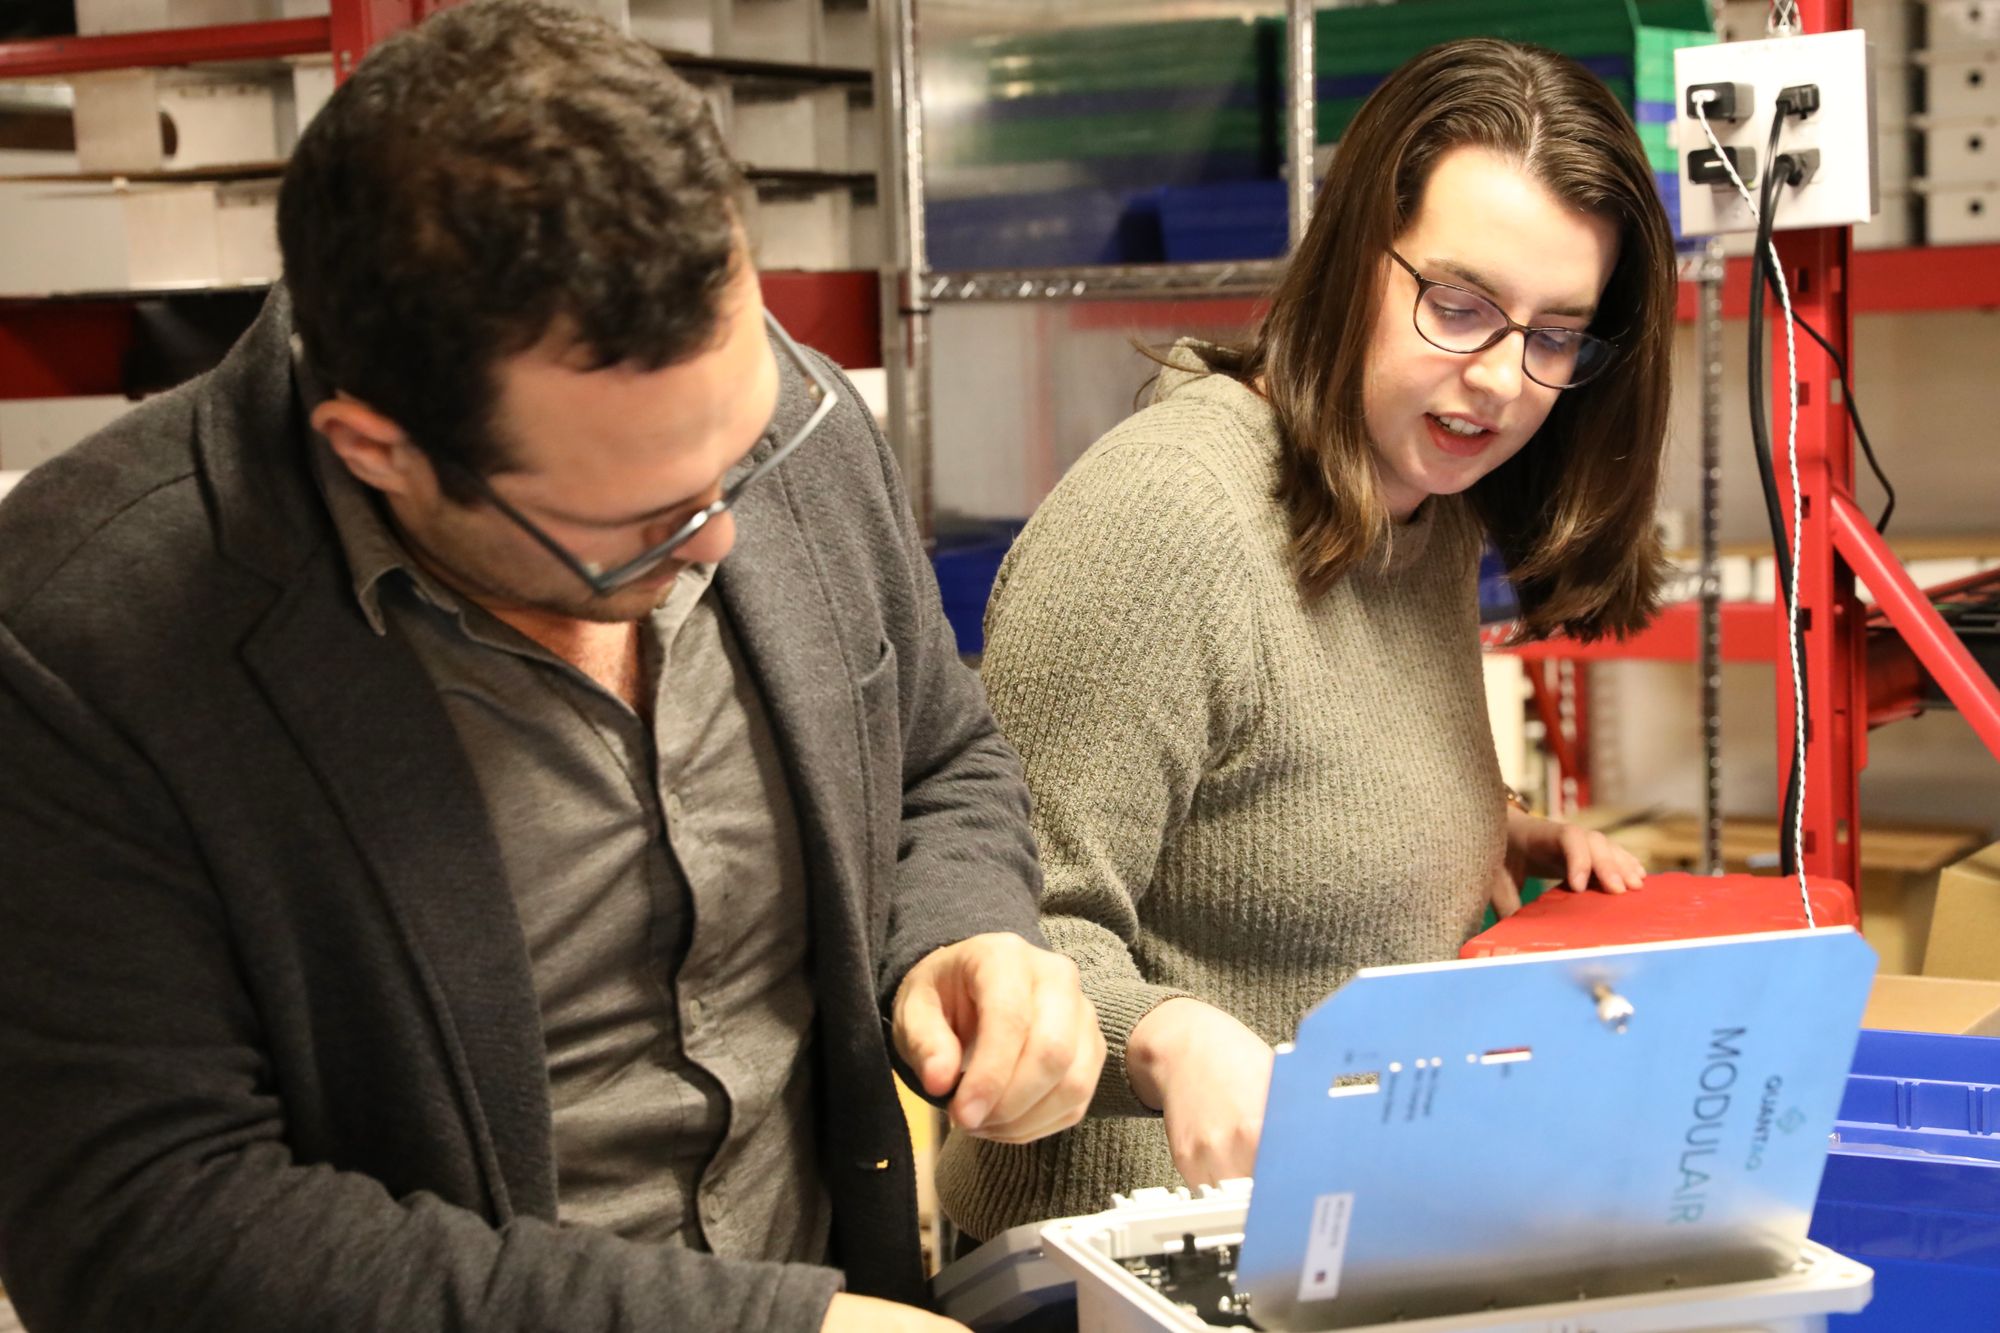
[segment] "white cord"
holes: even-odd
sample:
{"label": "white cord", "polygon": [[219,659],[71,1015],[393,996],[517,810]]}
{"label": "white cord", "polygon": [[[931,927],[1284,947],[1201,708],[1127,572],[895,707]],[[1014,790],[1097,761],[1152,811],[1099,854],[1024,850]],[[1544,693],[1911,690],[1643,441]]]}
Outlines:
{"label": "white cord", "polygon": [[1802,23],[1794,0],[1770,0],[1767,16],[1766,35],[1770,37],[1785,37],[1793,35],[1802,28]]}
{"label": "white cord", "polygon": [[[1804,869],[1803,846],[1803,816],[1806,786],[1804,689],[1798,630],[1800,567],[1802,551],[1802,498],[1797,458],[1798,381],[1794,314],[1784,270],[1773,241],[1767,244],[1771,272],[1775,275],[1785,320],[1789,391],[1787,455],[1792,493],[1791,587],[1788,598],[1788,645],[1794,697],[1794,750],[1798,777],[1794,809],[1793,850],[1801,902],[1808,928],[1816,927]],[[1705,116],[1706,98],[1698,98],[1692,103],[1699,124],[1755,222],[1760,210]],[[1751,292],[1751,300],[1762,300],[1762,292]],[[1769,171],[1777,169],[1775,159],[1765,167]]]}

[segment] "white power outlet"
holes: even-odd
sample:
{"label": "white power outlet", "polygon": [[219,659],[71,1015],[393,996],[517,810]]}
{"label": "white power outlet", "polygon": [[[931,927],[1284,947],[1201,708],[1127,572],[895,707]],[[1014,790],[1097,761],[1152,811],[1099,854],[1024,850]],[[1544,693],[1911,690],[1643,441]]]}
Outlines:
{"label": "white power outlet", "polygon": [[1872,218],[1880,203],[1875,152],[1875,92],[1866,34],[1858,30],[1681,48],[1674,54],[1682,232],[1690,236],[1756,230],[1754,213],[1726,178],[1719,184],[1693,183],[1688,172],[1692,155],[1712,147],[1687,105],[1690,86],[1731,82],[1751,89],[1748,107],[1733,124],[1709,121],[1722,145],[1754,154],[1755,178],[1745,177],[1754,197],[1769,166],[1766,149],[1779,92],[1805,83],[1818,86],[1821,108],[1806,118],[1786,117],[1777,151],[1818,150],[1817,172],[1804,185],[1784,188],[1777,211],[1776,230],[1864,224]]}

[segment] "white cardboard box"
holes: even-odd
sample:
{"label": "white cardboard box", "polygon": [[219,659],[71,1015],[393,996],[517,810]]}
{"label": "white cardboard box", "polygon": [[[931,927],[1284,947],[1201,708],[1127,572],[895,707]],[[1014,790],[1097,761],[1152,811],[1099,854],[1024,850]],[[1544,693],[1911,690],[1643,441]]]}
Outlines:
{"label": "white cardboard box", "polygon": [[[84,172],[138,172],[277,161],[292,138],[291,109],[280,105],[277,80],[223,73],[137,69],[79,75],[72,78],[78,164]],[[174,149],[169,154],[162,117],[173,125]]]}
{"label": "white cardboard box", "polygon": [[847,171],[849,128],[847,93],[841,88],[769,91],[741,85],[733,90],[729,144],[733,156],[745,166],[787,170]]}
{"label": "white cardboard box", "polygon": [[1985,184],[2000,181],[2000,117],[1974,120],[1930,121],[1923,133],[1925,148],[1925,179],[1937,185]]}
{"label": "white cardboard box", "polygon": [[1922,52],[1918,57],[1924,68],[1927,114],[1936,121],[2000,115],[2000,48],[1986,52]]}
{"label": "white cardboard box", "polygon": [[73,120],[78,167],[85,172],[156,171],[166,163],[165,139],[161,123],[158,71],[132,68],[72,76]]}
{"label": "white cardboard box", "polygon": [[2000,7],[1991,0],[1932,0],[1924,6],[1926,26],[1926,43],[1929,49],[1940,52],[1982,51],[2000,48]]}
{"label": "white cardboard box", "polygon": [[852,218],[853,208],[850,192],[845,187],[808,191],[759,191],[755,197],[750,230],[755,261],[759,268],[827,271],[848,268],[853,256]]}
{"label": "white cardboard box", "polygon": [[[265,21],[292,15],[275,0],[74,0],[79,35],[118,33]],[[318,12],[327,12],[323,2]]]}
{"label": "white cardboard box", "polygon": [[276,281],[283,268],[276,227],[279,182],[275,178],[225,183],[216,186],[216,277],[222,283],[254,283]]}
{"label": "white cardboard box", "polygon": [[284,145],[284,153],[288,155],[297,138],[323,107],[334,91],[336,85],[331,55],[303,59],[293,63],[291,73],[291,104],[289,141]]}
{"label": "white cardboard box", "polygon": [[1881,194],[1879,211],[1871,223],[1853,228],[1852,243],[1857,250],[1871,250],[1903,248],[1915,244],[1920,233],[1916,225],[1919,209],[1912,193],[1908,189],[1890,190],[1885,188]]}
{"label": "white cardboard box", "polygon": [[280,274],[275,223],[278,181],[267,178],[236,182],[165,182],[8,187],[4,199],[9,243],[0,252],[0,292],[38,295],[269,282]]}
{"label": "white cardboard box", "polygon": [[877,46],[874,15],[869,0],[823,0],[820,43],[817,54],[817,64],[840,67],[871,69],[875,67]]}
{"label": "white cardboard box", "polygon": [[1926,242],[1933,245],[1971,244],[2000,240],[2000,185],[1928,187],[1923,191],[1923,216]]}
{"label": "white cardboard box", "polygon": [[166,163],[174,169],[275,161],[283,155],[283,141],[290,137],[291,117],[287,108],[281,133],[276,80],[221,73],[174,71],[163,74],[159,83],[160,108],[173,122],[178,143]]}
{"label": "white cardboard box", "polygon": [[743,59],[804,64],[812,63],[821,45],[821,12],[818,0],[721,0],[717,17],[716,54]]}
{"label": "white cardboard box", "polygon": [[880,171],[882,141],[882,126],[872,94],[850,93],[847,105],[847,146],[846,171],[875,173]]}
{"label": "white cardboard box", "polygon": [[660,48],[698,55],[713,55],[716,50],[717,12],[721,5],[717,0],[629,0],[629,30],[634,37]]}
{"label": "white cardboard box", "polygon": [[882,217],[878,203],[873,199],[856,199],[852,201],[850,211],[850,258],[847,266],[856,269],[874,269],[882,266],[885,245],[882,230]]}

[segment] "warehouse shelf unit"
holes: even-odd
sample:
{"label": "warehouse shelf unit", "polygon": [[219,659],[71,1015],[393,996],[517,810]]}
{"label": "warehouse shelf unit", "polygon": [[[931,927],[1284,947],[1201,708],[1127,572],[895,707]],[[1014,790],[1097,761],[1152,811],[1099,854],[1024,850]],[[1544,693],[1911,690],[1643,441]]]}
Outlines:
{"label": "warehouse shelf unit", "polygon": [[[1284,269],[1282,260],[934,272],[928,265],[925,223],[925,142],[919,61],[920,0],[885,0],[878,10],[879,59],[890,118],[884,180],[896,236],[884,270],[882,344],[890,381],[891,434],[898,448],[921,526],[932,533],[931,314],[937,305],[961,302],[1093,302],[1109,314],[1123,301],[1233,301],[1231,313],[1248,319]],[[1312,162],[1317,135],[1313,0],[1287,0],[1285,144],[1288,234],[1295,247],[1310,217],[1313,191]],[[1574,804],[1587,803],[1587,711],[1582,705],[1582,665],[1554,660],[1534,665],[1528,673],[1553,746],[1570,755],[1568,794]],[[1721,260],[1711,254],[1683,274],[1713,307],[1710,359],[1720,358]],[[1705,728],[1708,843],[1720,848],[1719,745],[1711,700]],[[1720,426],[1712,409],[1704,440],[1705,531],[1712,541],[1717,508],[1711,485]],[[1712,627],[1707,637],[1717,664],[1709,674],[1719,680],[1717,597],[1719,578],[1711,558],[1702,585]]]}
{"label": "warehouse shelf unit", "polygon": [[[1800,475],[1805,512],[1800,600],[1809,667],[1808,769],[1805,853],[1809,871],[1858,883],[1857,773],[1864,763],[1867,719],[1907,715],[1914,682],[1928,680],[2000,755],[2000,693],[1863,518],[1853,499],[1853,448],[1830,359],[1809,346],[1801,357]],[[924,231],[924,135],[917,50],[918,0],[889,0],[878,16],[893,140],[886,165],[899,241],[884,274],[883,342],[891,379],[891,419],[921,521],[930,529],[930,315],[938,304],[967,301],[1112,301],[1257,297],[1269,289],[1280,262],[936,273],[928,267]],[[1723,660],[1778,660],[1783,640],[1770,606],[1722,605],[1716,543],[1722,321],[1747,312],[1749,262],[1723,261],[1714,247],[1684,265],[1681,318],[1698,320],[1703,389],[1702,558],[1695,606],[1667,611],[1654,630],[1620,646],[1542,645],[1521,649],[1553,747],[1567,762],[1566,794],[1578,804],[1588,799],[1588,722],[1583,683],[1588,661],[1625,657],[1696,657],[1702,664],[1705,868],[1720,866],[1719,687]],[[2000,245],[1850,252],[1850,234],[1843,230],[1780,233],[1779,248],[1804,312],[1846,353],[1853,313],[1984,308],[2000,305]],[[1288,209],[1294,240],[1310,208],[1309,157],[1313,148],[1312,9],[1309,0],[1288,0]],[[1877,697],[1868,695],[1866,616],[1852,589],[1857,571],[1877,597]],[[1803,31],[1843,29],[1852,15],[1847,0],[1802,0]],[[1778,712],[1791,717],[1790,678],[1779,672]],[[1789,767],[1790,727],[1780,727],[1781,772]],[[1778,392],[1773,434],[1785,430],[1787,402]]]}
{"label": "warehouse shelf unit", "polygon": [[[0,79],[39,79],[120,69],[161,68],[330,54],[337,80],[345,77],[371,46],[444,6],[449,0],[329,0],[329,15],[145,32],[35,38],[0,43]],[[245,289],[103,292],[80,298],[0,297],[0,399],[60,397],[138,392],[126,368],[144,337],[142,307],[147,302],[190,303],[209,310]],[[218,173],[195,173],[211,180]]]}
{"label": "warehouse shelf unit", "polygon": [[[885,257],[882,315],[884,363],[889,372],[891,434],[897,445],[918,519],[927,535],[932,532],[932,479],[930,315],[936,305],[959,302],[1022,302],[1198,299],[1259,296],[1269,291],[1282,269],[1281,261],[944,271],[930,269],[925,220],[925,140],[918,47],[920,20],[918,0],[881,0],[877,13],[880,63],[888,115],[888,140],[884,163],[885,205],[896,236]],[[1314,6],[1310,0],[1287,0],[1288,77],[1285,128],[1288,221],[1292,245],[1297,243],[1311,211],[1315,92],[1313,84]]]}
{"label": "warehouse shelf unit", "polygon": [[[167,386],[132,368],[146,359],[150,325],[165,311],[207,325],[223,310],[246,326],[265,284],[54,293],[0,294],[0,399],[136,395]],[[329,0],[329,15],[149,32],[38,38],[0,43],[0,80],[52,78],[117,69],[158,68],[330,54],[340,80],[372,46],[456,0]],[[762,275],[766,301],[788,329],[850,370],[882,365],[876,272],[850,269],[823,271],[773,270]],[[875,75],[867,68],[797,64],[662,50],[663,60],[680,71],[771,83],[866,89]],[[277,176],[283,163],[267,163],[114,175],[126,181],[222,180]],[[751,169],[744,174],[755,184],[857,187],[874,182],[866,173]],[[60,176],[11,178],[45,183],[107,181],[115,174],[78,172]]]}

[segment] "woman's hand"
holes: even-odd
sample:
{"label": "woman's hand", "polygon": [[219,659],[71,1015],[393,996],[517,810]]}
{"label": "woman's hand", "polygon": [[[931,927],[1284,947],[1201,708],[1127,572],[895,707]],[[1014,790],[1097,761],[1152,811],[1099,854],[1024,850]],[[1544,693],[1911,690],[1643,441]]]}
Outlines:
{"label": "woman's hand", "polygon": [[1614,895],[1641,887],[1647,875],[1641,862],[1601,833],[1510,809],[1507,818],[1507,851],[1504,865],[1496,874],[1490,897],[1498,915],[1504,918],[1520,907],[1519,890],[1528,875],[1557,881],[1575,893],[1594,887]]}
{"label": "woman's hand", "polygon": [[1127,1043],[1127,1073],[1134,1091],[1143,1103],[1163,1111],[1173,1163],[1190,1187],[1252,1175],[1272,1069],[1273,1049],[1234,1017],[1204,1002],[1182,997],[1156,1005],[1132,1030]]}

